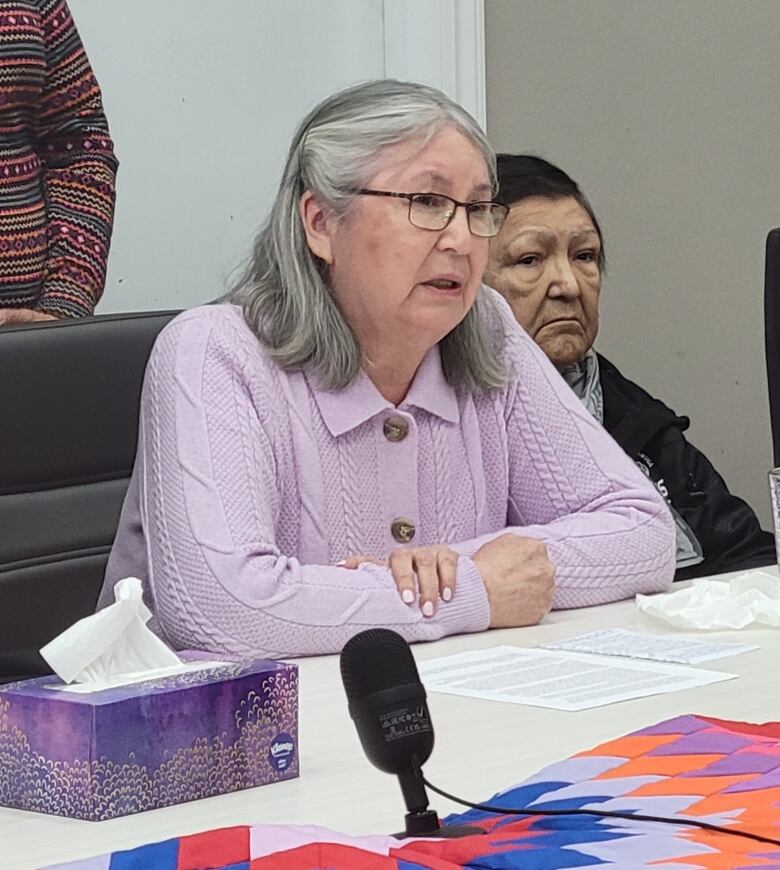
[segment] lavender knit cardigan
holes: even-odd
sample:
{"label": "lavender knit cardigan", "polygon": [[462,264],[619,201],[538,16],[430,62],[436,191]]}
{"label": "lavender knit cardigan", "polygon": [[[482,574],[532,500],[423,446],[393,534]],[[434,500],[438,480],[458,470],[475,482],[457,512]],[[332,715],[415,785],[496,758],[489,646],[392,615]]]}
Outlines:
{"label": "lavender knit cardigan", "polygon": [[[554,607],[569,608],[599,604],[668,588],[674,574],[675,540],[672,520],[662,499],[620,448],[589,414],[532,340],[517,326],[507,305],[492,290],[482,290],[493,300],[492,328],[506,332],[507,387],[493,393],[475,394],[445,383],[437,346],[427,354],[402,405],[393,408],[363,374],[344,391],[323,390],[312,372],[284,372],[270,359],[234,305],[197,307],[175,318],[159,336],[148,364],[142,399],[138,453],[99,605],[110,603],[113,583],[130,574],[142,579],[157,631],[174,646],[243,655],[279,657],[337,652],[357,630],[386,625],[413,642],[488,628],[489,608],[485,589],[471,557],[484,542],[507,530],[543,541],[556,568]],[[388,569],[369,564],[353,571],[336,566],[347,554],[360,553],[383,558],[397,545],[390,528],[397,517],[409,519],[417,529],[411,545],[448,544],[459,553],[456,594],[429,618],[400,599]],[[390,415],[402,417],[409,427],[405,439],[391,442],[382,428]]]}

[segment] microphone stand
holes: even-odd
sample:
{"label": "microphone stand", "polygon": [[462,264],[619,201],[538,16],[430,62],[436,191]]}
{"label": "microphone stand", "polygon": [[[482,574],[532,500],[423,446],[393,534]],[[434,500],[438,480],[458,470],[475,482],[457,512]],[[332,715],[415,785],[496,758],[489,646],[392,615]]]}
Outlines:
{"label": "microphone stand", "polygon": [[474,825],[449,825],[441,826],[437,813],[429,807],[429,799],[422,778],[421,769],[417,755],[412,755],[411,766],[397,774],[406,806],[408,811],[405,815],[405,831],[392,835],[396,838],[401,839],[412,837],[457,838],[487,833],[482,827]]}

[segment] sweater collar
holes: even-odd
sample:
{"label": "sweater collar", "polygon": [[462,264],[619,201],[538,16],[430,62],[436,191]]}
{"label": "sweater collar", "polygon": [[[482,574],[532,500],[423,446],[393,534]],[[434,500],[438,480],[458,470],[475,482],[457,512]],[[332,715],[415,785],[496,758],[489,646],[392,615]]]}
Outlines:
{"label": "sweater collar", "polygon": [[355,380],[342,390],[328,390],[319,385],[316,374],[307,371],[306,379],[324,422],[331,434],[336,437],[354,429],[380,413],[397,410],[408,410],[414,407],[454,424],[459,423],[460,417],[456,392],[446,381],[442,367],[438,344],[429,350],[419,367],[405,399],[396,408],[382,396],[362,369]]}

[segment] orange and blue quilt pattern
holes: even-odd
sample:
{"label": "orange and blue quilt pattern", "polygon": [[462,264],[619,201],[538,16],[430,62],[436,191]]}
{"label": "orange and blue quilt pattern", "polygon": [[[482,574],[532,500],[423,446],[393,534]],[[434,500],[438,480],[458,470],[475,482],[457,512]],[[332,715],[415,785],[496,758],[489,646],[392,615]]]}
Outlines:
{"label": "orange and blue quilt pattern", "polygon": [[780,839],[780,723],[755,725],[688,715],[651,726],[549,766],[521,784],[496,795],[488,802],[506,808],[603,810],[670,818],[671,824],[590,816],[517,816],[472,810],[446,819],[449,823],[476,822],[486,829],[486,834],[455,840],[397,840],[387,836],[352,837],[314,826],[241,826],[202,833],[59,866],[59,870],[327,870],[550,870],[597,867],[733,870],[780,868],[780,847],[729,834],[703,830],[685,823],[690,818],[736,831],[746,831],[772,839]]}

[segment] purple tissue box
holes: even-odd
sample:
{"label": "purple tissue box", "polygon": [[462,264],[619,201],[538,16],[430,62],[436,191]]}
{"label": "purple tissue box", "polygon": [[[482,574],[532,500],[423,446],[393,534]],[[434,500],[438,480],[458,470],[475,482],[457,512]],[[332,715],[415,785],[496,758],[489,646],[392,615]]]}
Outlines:
{"label": "purple tissue box", "polygon": [[291,664],[259,660],[222,666],[86,694],[76,694],[45,688],[61,681],[56,677],[46,677],[0,686],[0,805],[64,816],[97,821],[298,777],[298,667]]}

